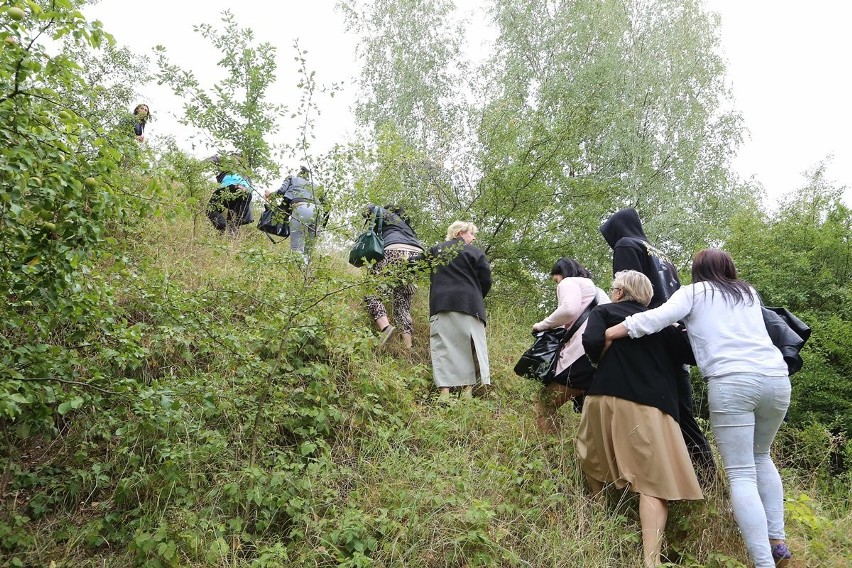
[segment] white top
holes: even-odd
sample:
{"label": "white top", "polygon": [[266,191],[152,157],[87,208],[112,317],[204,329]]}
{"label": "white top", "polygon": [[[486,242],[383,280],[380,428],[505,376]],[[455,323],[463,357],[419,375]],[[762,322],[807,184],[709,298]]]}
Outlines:
{"label": "white top", "polygon": [[680,287],[666,303],[657,308],[629,316],[623,321],[630,337],[635,338],[654,333],[679,320],[684,321],[698,366],[706,379],[737,373],[744,373],[768,376],[788,376],[787,366],[779,350],[772,344],[766,329],[756,292],[752,289],[755,300],[751,302],[746,300],[733,304],[730,300],[726,301],[721,292],[714,284],[707,281]]}

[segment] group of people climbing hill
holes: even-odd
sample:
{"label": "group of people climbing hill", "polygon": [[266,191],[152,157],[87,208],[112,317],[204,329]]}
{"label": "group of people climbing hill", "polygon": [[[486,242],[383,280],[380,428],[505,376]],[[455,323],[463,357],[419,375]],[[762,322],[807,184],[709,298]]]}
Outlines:
{"label": "group of people climbing hill", "polygon": [[[375,230],[381,230],[384,245],[383,258],[371,266],[370,271],[379,278],[379,295],[368,296],[365,300],[368,311],[380,332],[382,346],[399,334],[406,349],[412,348],[413,322],[410,309],[415,289],[413,267],[419,265],[428,269],[430,276],[429,310],[430,348],[434,380],[442,398],[448,397],[451,389],[459,388],[465,396],[471,395],[475,383],[490,384],[490,370],[485,332],[486,318],[484,299],[492,286],[491,267],[484,253],[472,244],[478,230],[475,224],[465,221],[455,221],[447,229],[446,240],[427,250],[418,239],[409,219],[401,207],[394,205],[381,206],[369,204],[363,212],[365,217],[376,220]],[[393,323],[391,323],[383,301],[393,301]]]}
{"label": "group of people climbing hill", "polygon": [[[717,477],[712,450],[695,417],[689,365],[696,365],[707,383],[710,425],[727,477],[734,517],[756,568],[784,567],[792,556],[785,543],[782,481],[770,456],[771,445],[790,404],[791,389],[787,363],[768,335],[757,290],[738,276],[732,257],[722,249],[703,249],[694,256],[691,270],[692,284],[681,286],[675,267],[648,239],[635,209],[614,212],[599,228],[612,251],[612,280],[609,294],[596,286],[589,271],[573,257],[558,258],[551,271],[557,303],[555,310],[532,326],[533,333],[563,327],[566,333],[552,370],[545,380],[535,408],[538,428],[545,433],[556,431],[556,411],[569,400],[582,412],[576,443],[577,456],[593,493],[600,496],[607,487],[626,488],[638,494],[644,565],[661,565],[661,543],[667,520],[669,501],[703,499],[703,491]],[[366,310],[378,329],[382,347],[398,336],[405,350],[412,350],[414,327],[411,309],[416,265],[429,272],[429,344],[434,380],[440,399],[447,399],[453,389],[468,397],[476,384],[490,385],[485,299],[492,285],[491,267],[483,251],[473,245],[478,229],[472,222],[455,221],[447,229],[446,240],[427,249],[419,240],[403,207],[366,205],[363,217],[381,221],[374,227],[383,237],[383,258],[367,267],[378,283],[376,293],[365,298]],[[302,167],[297,175],[287,177],[276,192],[267,191],[263,197],[283,202],[288,217],[291,250],[309,256],[317,231],[319,204],[309,168]],[[221,158],[215,158],[218,186],[208,204],[208,217],[219,232],[232,234],[252,219],[250,204],[255,190],[250,180],[234,172]],[[141,143],[149,111],[145,104],[134,110],[134,134]]]}
{"label": "group of people climbing hill", "polygon": [[[560,327],[574,332],[561,348],[553,373],[544,384],[536,410],[539,428],[553,432],[555,411],[568,400],[584,399],[576,443],[578,458],[594,494],[601,494],[605,487],[627,488],[639,494],[639,510],[645,566],[661,565],[661,542],[668,516],[668,501],[703,499],[702,486],[707,487],[717,477],[712,450],[696,419],[688,365],[696,365],[708,384],[710,425],[729,481],[734,516],[756,568],[784,567],[792,556],[785,544],[783,490],[780,476],[770,457],[770,447],[789,405],[791,390],[787,364],[770,339],[763,320],[760,298],[754,288],[739,278],[730,254],[720,249],[702,249],[693,260],[691,285],[681,286],[675,267],[648,239],[635,209],[622,209],[601,224],[600,231],[613,252],[613,280],[608,294],[595,285],[588,270],[574,259],[564,257],[555,262],[550,276],[556,284],[557,308],[531,328],[535,332]],[[450,226],[446,241],[425,251],[400,207],[369,205],[364,214],[377,212],[384,218],[385,259],[370,268],[377,275],[425,261],[430,272],[430,348],[435,383],[443,396],[455,387],[468,394],[476,383],[490,383],[483,299],[491,287],[491,270],[484,253],[472,245],[477,229],[472,223],[457,222]],[[399,333],[408,349],[412,340],[411,298],[415,289],[405,270],[397,270],[381,294],[393,298],[393,324],[379,296],[367,298],[367,309],[379,328],[383,344]]]}
{"label": "group of people climbing hill", "polygon": [[[273,202],[286,218],[291,250],[305,257],[310,256],[317,233],[320,201],[309,168],[302,166],[297,174],[286,177],[277,191],[266,190],[263,197],[266,202]],[[222,233],[236,234],[240,226],[254,222],[251,207],[252,198],[257,191],[250,180],[234,172],[227,162],[227,157],[214,156],[208,160],[220,169],[216,177],[218,185],[208,204],[207,213],[216,230]]]}

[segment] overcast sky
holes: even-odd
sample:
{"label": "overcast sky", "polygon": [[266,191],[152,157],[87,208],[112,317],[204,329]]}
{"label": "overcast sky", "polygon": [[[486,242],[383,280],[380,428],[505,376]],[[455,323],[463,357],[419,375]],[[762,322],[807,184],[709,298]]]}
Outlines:
{"label": "overcast sky", "polygon": [[[838,0],[812,0],[803,3],[762,0],[705,0],[707,6],[722,17],[721,38],[737,109],[742,112],[749,134],[733,165],[742,176],[756,178],[766,189],[772,201],[804,184],[803,172],[831,155],[829,178],[846,187],[847,202],[852,203],[852,108],[847,83],[852,37],[846,28],[852,20],[852,3]],[[275,3],[264,0],[148,0],[131,11],[126,0],[105,0],[86,9],[88,17],[100,19],[119,42],[139,53],[149,53],[155,44],[165,45],[173,62],[196,71],[199,76],[219,78],[214,50],[191,29],[193,24],[218,22],[221,11],[230,8],[241,26],[251,28],[259,41],[269,41],[278,48],[278,80],[271,98],[295,107],[299,97],[292,41],[298,37],[302,49],[308,51],[308,64],[320,83],[345,82],[343,95],[322,102],[323,115],[318,118],[316,151],[322,151],[335,142],[345,141],[351,130],[350,104],[354,97],[353,75],[358,71],[354,55],[354,39],[345,32],[342,14],[334,9],[335,0],[288,1]],[[181,114],[180,102],[171,96],[167,88],[153,85],[139,87],[156,120],[145,130],[148,136],[167,134],[185,135],[176,125],[176,116]],[[478,0],[456,0],[466,13],[476,9]],[[287,169],[296,165],[282,164]]]}

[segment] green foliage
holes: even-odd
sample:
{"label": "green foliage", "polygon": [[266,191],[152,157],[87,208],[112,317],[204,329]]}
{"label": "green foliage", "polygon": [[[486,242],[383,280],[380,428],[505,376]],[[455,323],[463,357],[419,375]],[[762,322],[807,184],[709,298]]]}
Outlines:
{"label": "green foliage", "polygon": [[219,153],[236,152],[243,167],[264,180],[279,171],[273,159],[273,150],[266,138],[277,131],[277,120],[287,111],[284,106],[266,100],[268,88],[275,82],[276,62],[276,48],[269,41],[255,45],[252,29],[240,28],[231,11],[225,10],[221,17],[221,25],[203,24],[194,26],[194,30],[210,43],[220,54],[219,65],[225,74],[211,89],[203,86],[193,72],[168,61],[164,46],[157,46],[158,84],[168,84],[177,95],[184,99],[184,115],[181,122],[199,129],[207,140]]}
{"label": "green foliage", "polygon": [[848,379],[852,371],[852,210],[842,202],[842,189],[833,187],[825,178],[825,164],[820,164],[809,172],[809,180],[803,188],[788,197],[773,214],[743,211],[732,223],[731,236],[726,245],[735,258],[740,275],[756,287],[766,304],[787,307],[812,327],[814,333],[802,353],[806,365],[793,379],[794,389],[790,416],[800,426],[814,420],[850,435],[852,431],[852,386]]}
{"label": "green foliage", "polygon": [[825,178],[825,164],[819,164],[808,172],[808,181],[801,189],[788,197],[774,214],[769,215],[745,211],[734,220],[728,246],[737,256],[739,270],[758,287],[767,303],[787,306],[793,311],[806,309],[833,313],[848,320],[852,309],[849,283],[852,279],[852,246],[849,241],[852,230],[852,211],[842,202],[842,188],[833,187]]}
{"label": "green foliage", "polygon": [[192,220],[192,237],[195,238],[201,230],[199,224],[206,215],[206,205],[211,193],[211,184],[209,179],[210,164],[190,156],[178,148],[174,141],[169,140],[158,165],[164,172],[165,176],[169,178],[172,183],[180,187],[181,200],[171,204],[170,210],[188,212]]}
{"label": "green foliage", "polygon": [[[422,232],[431,237],[456,218],[470,218],[481,227],[480,237],[506,295],[519,294],[560,255],[574,256],[600,274],[607,274],[606,245],[596,231],[603,217],[627,204],[638,208],[647,226],[679,265],[685,264],[696,247],[724,239],[729,216],[748,204],[747,188],[737,183],[728,166],[743,129],[738,114],[726,110],[730,95],[724,83],[724,64],[719,52],[718,21],[697,2],[659,1],[644,3],[565,1],[556,3],[495,0],[488,7],[489,22],[497,33],[488,61],[468,61],[453,2],[388,0],[372,3],[346,2],[351,28],[359,32],[365,69],[359,117],[372,136],[375,152],[360,155],[366,165],[354,168],[356,196],[380,196],[380,200],[416,203],[423,216]],[[421,13],[430,13],[430,26],[416,25]]]}
{"label": "green foliage", "polygon": [[[56,407],[61,418],[92,401],[88,395],[106,392],[112,369],[132,366],[143,350],[139,344],[139,329],[114,318],[111,281],[121,275],[124,259],[111,249],[117,233],[126,231],[151,208],[146,198],[158,188],[154,183],[127,191],[128,175],[119,166],[137,150],[131,136],[107,138],[102,117],[116,115],[116,108],[100,108],[100,103],[114,105],[119,95],[103,98],[96,93],[107,87],[90,85],[80,68],[87,61],[86,50],[107,47],[111,39],[97,23],[86,23],[75,2],[61,1],[46,3],[28,2],[22,20],[3,18],[0,28],[5,44],[0,59],[0,180],[2,187],[0,234],[0,286],[6,299],[0,313],[0,421],[14,420],[15,433],[23,439],[35,432],[60,429],[51,410]],[[76,393],[57,388],[58,383],[94,389]],[[65,48],[58,53],[47,48],[46,41],[63,41]],[[108,50],[102,65],[118,64]]]}
{"label": "green foliage", "polygon": [[[307,272],[288,250],[270,245],[256,232],[223,244],[206,225],[192,237],[191,210],[178,208],[172,218],[151,217],[126,252],[126,274],[113,310],[118,318],[139,331],[137,364],[120,367],[123,380],[109,385],[117,394],[86,395],[78,408],[75,393],[65,397],[62,434],[53,440],[49,457],[35,449],[41,439],[33,436],[8,443],[11,468],[1,490],[9,511],[0,518],[0,551],[27,566],[47,557],[119,566],[197,566],[219,564],[242,566],[411,566],[640,565],[635,503],[619,500],[606,509],[587,496],[572,444],[579,417],[564,409],[562,436],[543,439],[535,430],[532,407],[537,385],[512,375],[511,367],[528,340],[515,323],[527,313],[521,306],[494,306],[488,331],[495,390],[482,398],[452,400],[446,407],[433,404],[425,325],[426,294],[418,294],[415,304],[415,351],[410,359],[373,352],[377,344],[360,299],[377,284],[333,255],[316,257]],[[666,554],[683,566],[736,566],[745,556],[723,495],[709,494],[707,502],[672,507]],[[849,508],[826,510],[810,505],[820,524],[818,534],[806,525],[807,511],[796,509],[790,530],[794,542],[809,542],[811,533],[844,547],[842,518]],[[834,566],[827,550],[801,546],[795,550]],[[816,429],[800,454],[820,456],[821,439]],[[189,189],[175,185],[172,199],[183,202]],[[787,482],[791,496],[807,490]],[[839,490],[821,486],[819,496]],[[168,235],[170,249],[159,246]]]}
{"label": "green foliage", "polygon": [[[129,124],[132,119],[130,111],[139,100],[137,89],[149,80],[148,59],[132,52],[128,48],[105,42],[98,50],[83,50],[73,39],[66,36],[63,45],[63,54],[77,65],[74,71],[86,87],[61,82],[56,85],[57,95],[68,107],[85,116],[93,128],[100,134],[111,138],[110,144],[125,145],[133,132]],[[128,150],[136,148],[130,143]]]}
{"label": "green foliage", "polygon": [[[539,385],[512,375],[511,367],[528,342],[527,322],[544,306],[537,273],[559,254],[573,253],[592,266],[606,266],[608,254],[597,253],[596,215],[629,185],[618,175],[568,175],[561,167],[586,164],[580,143],[589,131],[580,119],[609,116],[562,109],[584,98],[559,99],[558,74],[531,76],[530,82],[500,82],[504,101],[486,107],[484,143],[474,164],[445,173],[442,162],[424,160],[424,149],[458,148],[454,135],[414,136],[389,120],[376,129],[379,145],[338,149],[320,165],[335,188],[354,178],[355,189],[340,198],[409,204],[429,239],[440,239],[443,221],[463,214],[491,226],[492,257],[504,279],[510,275],[519,294],[489,297],[489,342],[494,386],[479,397],[434,403],[428,350],[426,293],[415,297],[414,353],[377,352],[377,340],[361,302],[384,283],[323,248],[307,266],[284,246],[274,246],[254,230],[225,241],[198,219],[207,187],[203,163],[169,147],[153,167],[171,182],[166,192],[141,169],[135,140],[110,132],[108,114],[130,102],[109,99],[76,69],[73,48],[54,56],[32,39],[40,28],[96,47],[105,37],[98,25],[85,23],[73,4],[59,0],[50,4],[27,3],[24,19],[0,19],[0,33],[17,38],[0,56],[0,179],[2,183],[0,281],[7,301],[0,314],[0,557],[5,565],[194,566],[640,566],[636,499],[615,493],[607,507],[588,497],[573,445],[579,417],[563,409],[561,436],[540,436],[532,412]],[[784,429],[776,451],[785,479],[790,536],[798,559],[818,566],[848,566],[851,448],[837,428],[844,427],[841,377],[848,369],[848,210],[822,189],[813,193],[810,210],[795,199],[775,218],[741,214],[731,232],[734,255],[762,291],[801,314],[816,329],[799,382],[814,396],[796,395],[793,427]],[[741,566],[747,557],[722,489],[696,504],[672,504],[665,554],[683,566]],[[653,19],[650,12],[622,16],[608,4],[582,33],[587,41],[639,30],[646,49],[661,47],[663,22],[689,37],[704,21],[689,4]],[[661,127],[683,101],[641,108],[653,119],[652,138],[638,143],[629,132],[637,116],[619,121],[602,148],[627,135],[635,170],[644,176],[667,148],[684,149]],[[832,258],[809,257],[820,269],[791,283],[761,260],[780,235],[802,256],[813,246]],[[518,55],[508,23],[513,17],[531,41],[555,42],[540,5],[523,14],[504,1],[503,49]],[[415,31],[428,46],[443,30],[418,30],[411,20],[391,48],[396,55]],[[264,157],[260,123],[233,148]],[[637,85],[659,69],[627,49]],[[310,114],[315,83],[304,65],[300,112]],[[660,165],[661,186],[690,178],[690,166],[676,176]],[[163,70],[186,88],[197,86],[176,67]],[[569,236],[557,232],[559,215],[578,221]],[[258,53],[234,54],[228,65],[257,62]],[[553,43],[567,70],[576,53]],[[211,131],[226,124],[199,107]],[[725,234],[724,214],[702,212],[696,219],[716,219]],[[587,25],[579,18],[554,25],[556,31]],[[217,48],[225,49],[216,30],[200,27]],[[423,179],[431,179],[425,206],[418,192]],[[689,123],[701,125],[701,109],[690,107]],[[232,119],[248,108],[231,98]],[[546,114],[580,123],[548,124]],[[792,226],[804,236],[801,244],[787,236]],[[450,3],[432,3],[436,10],[448,15]],[[429,94],[419,86],[408,102]],[[120,49],[102,60],[121,62]],[[73,102],[57,93],[78,90]],[[696,44],[712,48],[711,36]]]}

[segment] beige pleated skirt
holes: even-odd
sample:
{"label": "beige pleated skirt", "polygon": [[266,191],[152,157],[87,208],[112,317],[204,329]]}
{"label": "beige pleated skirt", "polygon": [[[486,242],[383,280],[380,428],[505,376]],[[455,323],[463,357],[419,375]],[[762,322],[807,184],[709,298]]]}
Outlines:
{"label": "beige pleated skirt", "polygon": [[430,317],[430,348],[435,386],[440,387],[456,387],[474,385],[478,382],[490,385],[490,371],[484,323],[476,317],[462,312],[439,312],[439,313]]}
{"label": "beige pleated skirt", "polygon": [[629,486],[631,491],[668,500],[697,500],[703,497],[678,424],[672,417],[656,408],[611,396],[586,396],[576,443],[581,467],[588,476],[604,483],[612,483],[621,488]]}

